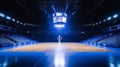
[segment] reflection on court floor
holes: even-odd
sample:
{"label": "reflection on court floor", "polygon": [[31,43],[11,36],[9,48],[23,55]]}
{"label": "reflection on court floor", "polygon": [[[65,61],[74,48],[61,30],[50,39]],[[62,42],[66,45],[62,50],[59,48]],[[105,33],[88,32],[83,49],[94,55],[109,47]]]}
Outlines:
{"label": "reflection on court floor", "polygon": [[[3,50],[1,51],[4,52],[46,52],[47,50],[47,52],[51,51],[55,51],[58,47],[58,43],[52,42],[48,43],[42,43],[30,45],[22,46],[9,49]],[[66,52],[109,52],[113,51],[105,48],[96,47],[94,46],[90,46],[83,44],[79,43],[65,42],[66,43],[61,43],[62,50]]]}

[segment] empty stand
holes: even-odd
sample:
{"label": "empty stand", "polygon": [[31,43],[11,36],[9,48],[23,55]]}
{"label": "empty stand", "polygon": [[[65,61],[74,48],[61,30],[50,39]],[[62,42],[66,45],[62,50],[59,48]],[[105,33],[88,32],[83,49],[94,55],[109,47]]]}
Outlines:
{"label": "empty stand", "polygon": [[2,47],[15,46],[23,45],[36,43],[37,42],[27,37],[21,35],[9,34],[1,34],[0,37],[0,46]]}
{"label": "empty stand", "polygon": [[7,46],[11,46],[9,45],[13,44],[13,42],[5,38],[1,37],[0,38],[0,46],[2,47]]}
{"label": "empty stand", "polygon": [[98,43],[107,44],[113,46],[119,46],[120,44],[120,34],[116,34],[112,36],[110,36],[108,37],[99,41],[98,42]]}
{"label": "empty stand", "polygon": [[106,35],[101,35],[95,36],[86,40],[82,41],[85,43],[95,45],[99,45],[113,47],[119,47],[120,45],[120,33],[118,34],[106,34],[108,35],[104,34]]}
{"label": "empty stand", "polygon": [[17,41],[18,42],[25,42],[34,41],[31,39],[21,35],[10,34],[6,35],[10,38],[12,38],[12,39]]}

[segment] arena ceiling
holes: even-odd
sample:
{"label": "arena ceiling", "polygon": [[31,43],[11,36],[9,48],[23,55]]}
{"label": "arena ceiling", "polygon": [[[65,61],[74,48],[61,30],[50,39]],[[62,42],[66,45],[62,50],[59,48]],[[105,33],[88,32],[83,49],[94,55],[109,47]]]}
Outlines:
{"label": "arena ceiling", "polygon": [[120,1],[118,0],[1,0],[0,5],[0,11],[9,15],[15,17],[20,20],[27,23],[30,23],[43,26],[47,26],[50,20],[48,19],[51,18],[52,13],[54,13],[56,11],[63,11],[67,13],[69,18],[69,22],[68,23],[73,26],[75,27],[78,26],[83,26],[88,24],[93,23],[104,18],[105,17],[111,15],[112,13],[119,12],[120,10],[120,3],[119,5]]}

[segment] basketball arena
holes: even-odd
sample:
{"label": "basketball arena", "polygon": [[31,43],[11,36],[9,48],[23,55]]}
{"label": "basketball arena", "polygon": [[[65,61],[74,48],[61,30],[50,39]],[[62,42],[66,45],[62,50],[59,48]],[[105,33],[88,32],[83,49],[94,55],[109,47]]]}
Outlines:
{"label": "basketball arena", "polygon": [[0,3],[0,67],[120,67],[120,53],[119,55],[120,49],[120,1],[118,0],[1,0]]}

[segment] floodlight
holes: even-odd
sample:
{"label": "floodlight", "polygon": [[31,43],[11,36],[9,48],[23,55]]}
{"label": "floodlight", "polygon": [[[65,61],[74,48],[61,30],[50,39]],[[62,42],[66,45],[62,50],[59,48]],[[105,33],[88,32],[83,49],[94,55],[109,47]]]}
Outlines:
{"label": "floodlight", "polygon": [[106,19],[104,19],[103,22],[106,22]]}
{"label": "floodlight", "polygon": [[62,16],[62,13],[56,13],[56,16]]}
{"label": "floodlight", "polygon": [[107,20],[111,20],[112,18],[113,17],[108,17]]}
{"label": "floodlight", "polygon": [[2,13],[0,13],[0,17],[4,17],[6,16]]}
{"label": "floodlight", "polygon": [[12,20],[13,21],[15,21],[14,17]]}
{"label": "floodlight", "polygon": [[100,24],[103,22],[99,21]]}
{"label": "floodlight", "polygon": [[20,24],[22,25],[24,23],[21,22]]}
{"label": "floodlight", "polygon": [[19,21],[16,22],[19,23]]}
{"label": "floodlight", "polygon": [[118,14],[116,14],[112,16],[114,17],[112,18],[117,18],[118,16]]}
{"label": "floodlight", "polygon": [[10,16],[6,16],[6,19],[10,20],[12,18]]}
{"label": "floodlight", "polygon": [[57,28],[62,28],[66,26],[63,24],[55,24],[54,26]]}

